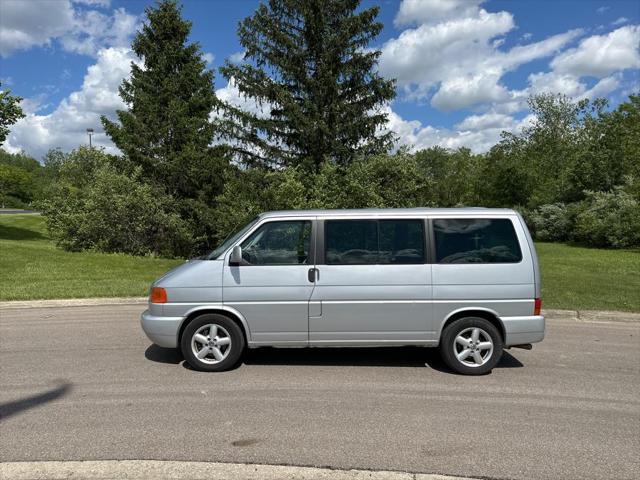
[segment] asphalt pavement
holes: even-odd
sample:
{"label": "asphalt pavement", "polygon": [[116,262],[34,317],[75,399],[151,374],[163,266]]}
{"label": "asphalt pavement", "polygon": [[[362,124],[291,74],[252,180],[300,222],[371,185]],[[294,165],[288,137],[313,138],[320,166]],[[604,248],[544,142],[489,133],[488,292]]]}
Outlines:
{"label": "asphalt pavement", "polygon": [[153,347],[138,327],[142,304],[0,310],[0,461],[137,459],[234,462],[403,471],[494,478],[637,478],[640,465],[640,323],[629,322],[592,323],[573,320],[555,320],[548,323],[547,338],[530,351],[510,349],[492,374],[476,378],[456,375],[447,370],[434,350],[417,348],[355,349],[263,349],[249,351],[245,362],[233,371],[215,374],[190,371],[177,352]]}
{"label": "asphalt pavement", "polygon": [[33,214],[40,213],[34,210],[17,209],[5,208],[0,208],[0,215],[19,214]]}

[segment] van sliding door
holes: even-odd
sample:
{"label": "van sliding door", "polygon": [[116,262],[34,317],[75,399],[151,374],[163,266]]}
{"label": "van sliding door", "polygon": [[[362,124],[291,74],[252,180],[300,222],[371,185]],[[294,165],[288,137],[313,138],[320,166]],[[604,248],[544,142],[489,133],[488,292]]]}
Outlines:
{"label": "van sliding door", "polygon": [[357,219],[329,219],[318,222],[318,253],[316,263],[318,275],[310,303],[309,334],[310,344],[345,344],[372,343],[387,344],[429,341],[434,337],[428,330],[432,316],[431,265],[426,262],[426,222],[420,218],[366,218]]}

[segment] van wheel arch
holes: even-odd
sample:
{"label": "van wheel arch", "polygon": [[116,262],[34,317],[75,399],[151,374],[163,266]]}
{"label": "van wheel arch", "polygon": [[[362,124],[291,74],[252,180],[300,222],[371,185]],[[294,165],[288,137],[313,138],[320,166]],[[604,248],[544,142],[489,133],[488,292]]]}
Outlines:
{"label": "van wheel arch", "polygon": [[503,343],[506,341],[506,334],[504,326],[502,322],[497,315],[485,310],[477,310],[471,309],[457,312],[449,317],[447,319],[442,325],[439,337],[439,342],[442,342],[442,334],[448,325],[461,318],[470,317],[478,317],[486,319],[494,325],[500,333]]}
{"label": "van wheel arch", "polygon": [[224,316],[228,318],[232,321],[237,324],[244,337],[245,345],[248,345],[249,337],[248,339],[248,334],[242,321],[237,316],[230,312],[225,310],[212,308],[214,309],[209,309],[197,310],[188,315],[182,323],[179,330],[178,337],[178,345],[180,345],[184,331],[189,323],[198,317],[205,314],[216,314]]}

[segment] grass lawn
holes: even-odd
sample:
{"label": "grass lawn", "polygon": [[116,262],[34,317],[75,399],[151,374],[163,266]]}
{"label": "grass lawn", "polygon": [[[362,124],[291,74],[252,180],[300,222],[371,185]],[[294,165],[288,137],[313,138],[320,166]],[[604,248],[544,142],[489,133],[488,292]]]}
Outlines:
{"label": "grass lawn", "polygon": [[[143,296],[147,294],[151,281],[182,261],[178,260],[133,257],[119,254],[81,253],[66,252],[58,249],[48,237],[44,225],[44,219],[38,215],[0,215],[0,300],[15,300],[94,297]],[[543,287],[543,308],[607,310],[640,311],[640,251],[603,250],[548,243],[538,243],[537,248],[541,264]]]}
{"label": "grass lawn", "polygon": [[595,249],[552,243],[535,243],[541,267],[543,308],[552,308],[584,310],[612,310],[640,312],[640,251]]}
{"label": "grass lawn", "polygon": [[0,215],[0,300],[16,300],[95,297],[147,296],[151,281],[183,261],[145,257],[134,257],[126,255],[79,252],[67,252],[57,248],[47,235],[44,223],[44,218],[39,215]]}

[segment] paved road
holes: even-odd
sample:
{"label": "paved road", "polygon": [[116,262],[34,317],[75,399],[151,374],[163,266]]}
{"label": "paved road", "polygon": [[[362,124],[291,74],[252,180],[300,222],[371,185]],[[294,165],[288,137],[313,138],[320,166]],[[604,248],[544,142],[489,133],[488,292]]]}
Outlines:
{"label": "paved road", "polygon": [[434,352],[416,348],[272,350],[252,351],[241,368],[222,374],[195,373],[182,365],[178,354],[152,346],[139,329],[138,318],[142,305],[0,310],[0,460],[149,459],[249,462],[398,470],[499,478],[638,478],[640,441],[640,323],[598,324],[558,320],[549,325],[547,339],[530,351],[512,350],[490,376],[469,378],[448,373]]}
{"label": "paved road", "polygon": [[1,209],[0,207],[0,215],[5,214],[35,214],[40,212],[38,212],[33,210],[15,209]]}

